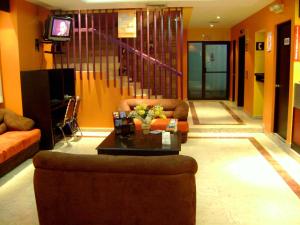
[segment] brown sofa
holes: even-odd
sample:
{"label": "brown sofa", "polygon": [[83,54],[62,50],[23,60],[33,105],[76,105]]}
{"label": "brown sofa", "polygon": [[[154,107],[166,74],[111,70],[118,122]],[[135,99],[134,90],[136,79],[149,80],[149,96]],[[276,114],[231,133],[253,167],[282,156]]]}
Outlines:
{"label": "brown sofa", "polygon": [[0,177],[14,168],[18,165],[25,160],[29,158],[36,153],[39,149],[39,142],[41,134],[39,129],[33,129],[34,123],[31,119],[23,117],[18,115],[13,112],[6,109],[0,109]]}
{"label": "brown sofa", "polygon": [[[129,111],[133,110],[135,106],[142,103],[153,106],[160,104],[164,109],[164,113],[168,119],[154,119],[151,124],[151,130],[165,130],[171,118],[175,118],[178,119],[178,123],[177,127],[181,134],[181,142],[184,143],[187,141],[187,136],[189,129],[188,123],[187,121],[189,109],[187,103],[182,100],[174,99],[127,99],[121,101],[118,108],[118,111]],[[139,120],[135,120],[136,129],[139,130],[141,129],[141,123]]]}
{"label": "brown sofa", "polygon": [[197,170],[197,163],[193,158],[181,155],[171,156],[154,156],[150,157],[132,156],[88,155],[80,155],[43,151],[36,154],[33,161],[35,167],[34,178],[34,188],[40,225],[60,225],[64,224],[81,225],[93,224],[102,225],[195,225],[196,199],[195,174]]}

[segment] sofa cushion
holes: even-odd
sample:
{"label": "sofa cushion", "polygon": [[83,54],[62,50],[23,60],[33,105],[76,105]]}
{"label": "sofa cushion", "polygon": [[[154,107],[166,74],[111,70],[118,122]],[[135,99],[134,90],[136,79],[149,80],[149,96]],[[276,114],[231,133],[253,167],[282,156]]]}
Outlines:
{"label": "sofa cushion", "polygon": [[34,125],[34,121],[28,118],[18,115],[15,113],[11,111],[7,110],[5,110],[4,121],[9,131],[26,131],[32,129]]}
{"label": "sofa cushion", "polygon": [[[165,130],[170,121],[170,119],[154,119],[153,121],[152,119],[150,130]],[[178,121],[177,126],[177,130],[181,132],[182,133],[188,133],[189,129],[189,127],[187,121]],[[136,130],[141,130],[141,121],[137,119],[134,119],[135,126]]]}
{"label": "sofa cushion", "polygon": [[174,111],[174,118],[178,119],[179,120],[187,120],[189,109],[187,104],[183,101],[181,101],[177,106]]}
{"label": "sofa cushion", "polygon": [[168,118],[174,118],[174,111],[163,111],[164,115]]}
{"label": "sofa cushion", "polygon": [[39,129],[32,129],[34,130],[26,131],[9,131],[1,135],[0,136],[0,163],[1,163],[8,159],[37,142],[40,140],[41,134]]}
{"label": "sofa cushion", "polygon": [[0,135],[7,131],[7,127],[5,123],[3,121],[0,125]]}

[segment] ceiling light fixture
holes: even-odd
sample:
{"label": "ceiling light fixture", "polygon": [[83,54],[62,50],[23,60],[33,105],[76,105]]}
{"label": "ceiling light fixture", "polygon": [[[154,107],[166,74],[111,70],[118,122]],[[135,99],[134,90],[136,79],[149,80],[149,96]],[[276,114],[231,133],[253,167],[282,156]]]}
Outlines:
{"label": "ceiling light fixture", "polygon": [[221,19],[221,17],[219,16],[215,17],[218,19]]}
{"label": "ceiling light fixture", "polygon": [[210,27],[213,28],[214,26],[214,24],[210,24]]}
{"label": "ceiling light fixture", "polygon": [[270,11],[275,13],[278,14],[283,12],[284,8],[284,4],[280,3],[276,3],[272,4],[269,8]]}

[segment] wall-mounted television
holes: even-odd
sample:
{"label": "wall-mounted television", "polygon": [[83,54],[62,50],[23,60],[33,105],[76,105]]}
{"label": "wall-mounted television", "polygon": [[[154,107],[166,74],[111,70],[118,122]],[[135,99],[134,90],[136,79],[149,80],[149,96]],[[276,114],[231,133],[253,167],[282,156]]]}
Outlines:
{"label": "wall-mounted television", "polygon": [[51,16],[45,21],[44,38],[45,40],[54,41],[69,41],[71,37],[72,29],[72,18],[64,16]]}
{"label": "wall-mounted television", "polygon": [[8,0],[0,0],[0,10],[3,11],[10,12],[10,1]]}

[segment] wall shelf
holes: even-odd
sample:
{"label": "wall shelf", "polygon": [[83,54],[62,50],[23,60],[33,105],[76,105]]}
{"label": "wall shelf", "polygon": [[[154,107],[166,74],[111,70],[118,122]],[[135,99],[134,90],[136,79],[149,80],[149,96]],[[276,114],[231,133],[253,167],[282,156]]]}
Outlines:
{"label": "wall shelf", "polygon": [[40,128],[42,134],[40,148],[44,150],[53,148],[55,143],[62,138],[61,131],[57,128],[57,124],[63,121],[68,103],[69,96],[75,96],[75,92],[74,69],[51,69],[48,70],[21,71],[21,80],[22,94],[23,112],[24,116],[28,117],[34,120],[37,128]]}

